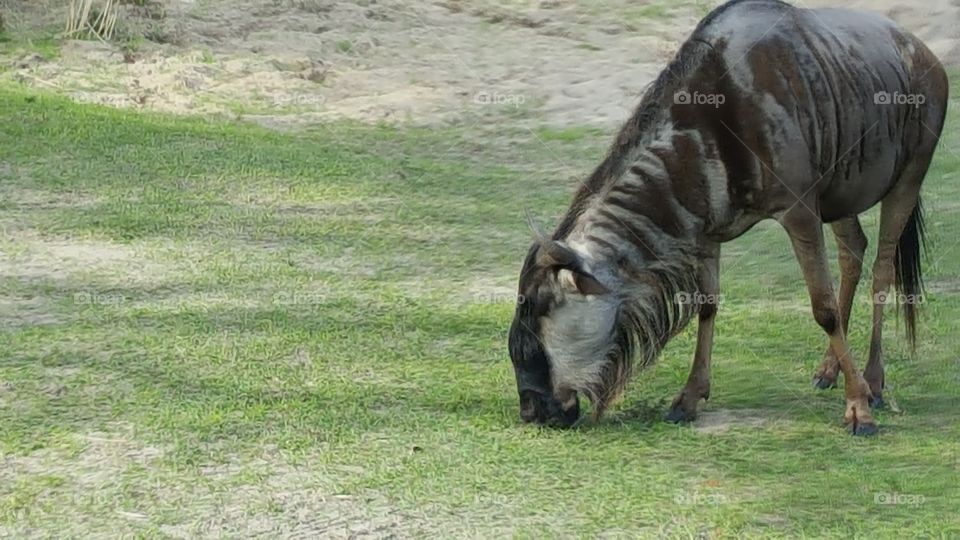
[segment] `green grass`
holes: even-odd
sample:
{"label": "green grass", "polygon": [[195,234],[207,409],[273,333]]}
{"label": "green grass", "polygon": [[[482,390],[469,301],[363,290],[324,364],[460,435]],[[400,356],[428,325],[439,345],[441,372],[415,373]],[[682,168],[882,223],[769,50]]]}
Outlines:
{"label": "green grass", "polygon": [[669,16],[671,10],[669,6],[665,4],[648,4],[639,7],[629,14],[634,18],[638,20],[663,18]]}
{"label": "green grass", "polygon": [[61,53],[61,41],[54,38],[44,37],[32,39],[30,38],[15,38],[7,34],[1,40],[6,43],[4,47],[10,50],[18,49],[21,52],[28,52],[35,53],[47,60],[52,60],[59,57]]}
{"label": "green grass", "polygon": [[[839,390],[815,392],[809,382],[826,342],[811,317],[785,234],[769,223],[726,246],[712,396],[702,410],[733,417],[725,431],[669,425],[656,419],[687,376],[694,338],[692,327],[671,343],[657,367],[639,375],[623,403],[602,423],[564,432],[519,425],[513,375],[505,347],[514,280],[529,239],[522,217],[525,207],[548,220],[564,210],[577,181],[597,162],[609,140],[585,128],[532,133],[500,126],[496,132],[334,124],[295,136],[246,125],[115,111],[4,86],[0,91],[0,515],[0,535],[246,535],[263,530],[396,535],[702,537],[952,537],[960,534],[960,423],[956,322],[960,316],[958,127],[953,123],[928,180],[926,198],[933,246],[919,355],[911,359],[892,318],[886,333],[889,391],[904,413],[879,412],[882,435],[867,440],[848,437],[840,422],[844,404]],[[868,286],[862,286],[850,334],[862,366],[868,335]],[[871,241],[875,240],[876,211],[865,219]],[[877,504],[884,493],[899,496],[899,504]]]}
{"label": "green grass", "polygon": [[550,128],[546,127],[540,128],[536,131],[536,136],[539,140],[546,141],[555,141],[572,142],[584,140],[592,136],[595,137],[600,135],[600,129],[582,126],[575,127],[559,128]]}

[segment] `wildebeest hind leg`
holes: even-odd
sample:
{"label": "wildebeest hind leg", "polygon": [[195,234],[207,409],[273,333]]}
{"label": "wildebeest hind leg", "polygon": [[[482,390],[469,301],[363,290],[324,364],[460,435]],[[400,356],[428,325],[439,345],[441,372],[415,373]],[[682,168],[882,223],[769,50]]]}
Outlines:
{"label": "wildebeest hind leg", "polygon": [[[927,169],[926,165],[916,164],[908,167],[901,179],[890,193],[883,199],[881,207],[880,227],[877,254],[873,269],[873,308],[872,331],[868,362],[864,370],[864,376],[870,387],[872,395],[871,404],[875,407],[883,406],[882,392],[884,387],[884,365],[882,357],[882,331],[885,304],[892,303],[889,294],[890,287],[895,283],[896,271],[895,263],[898,245],[902,234],[918,202],[920,185]],[[918,299],[904,298],[899,301],[912,302]]]}
{"label": "wildebeest hind leg", "polygon": [[[849,326],[849,319],[856,290],[862,273],[863,259],[867,244],[867,240],[857,216],[830,223],[837,242],[839,266],[841,273],[840,290],[838,300],[842,328],[846,336]],[[829,343],[822,362],[815,374],[813,379],[815,388],[824,389],[835,387],[839,371],[839,363],[837,357]]]}
{"label": "wildebeest hind leg", "polygon": [[844,422],[850,426],[854,435],[872,435],[878,431],[868,404],[869,386],[857,370],[840,320],[840,311],[830,275],[821,220],[810,208],[816,208],[815,200],[794,207],[781,218],[781,222],[788,233],[807,285],[815,320],[829,336],[831,348],[835,351],[843,375],[846,404]]}

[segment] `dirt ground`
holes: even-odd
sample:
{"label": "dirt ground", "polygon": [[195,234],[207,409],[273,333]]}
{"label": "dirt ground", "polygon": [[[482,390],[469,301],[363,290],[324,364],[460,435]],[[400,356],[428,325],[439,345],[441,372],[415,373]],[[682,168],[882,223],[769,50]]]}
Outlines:
{"label": "dirt ground", "polygon": [[[51,59],[27,50],[7,50],[3,56],[11,69],[1,74],[34,86],[57,89],[83,101],[188,114],[226,114],[281,128],[311,126],[333,118],[425,124],[442,124],[521,111],[538,122],[559,126],[580,125],[611,127],[624,120],[646,86],[666,63],[699,19],[720,1],[708,0],[645,2],[622,0],[452,0],[429,2],[402,0],[360,0],[352,2],[325,0],[161,0],[124,4],[113,40],[71,40]],[[960,62],[956,27],[960,14],[957,0],[925,0],[920,8],[911,0],[852,0],[842,5],[885,13],[924,39],[947,64]],[[64,2],[1,0],[0,4],[9,33],[39,36],[62,25]],[[814,7],[838,4],[830,0],[806,0],[803,5]]]}

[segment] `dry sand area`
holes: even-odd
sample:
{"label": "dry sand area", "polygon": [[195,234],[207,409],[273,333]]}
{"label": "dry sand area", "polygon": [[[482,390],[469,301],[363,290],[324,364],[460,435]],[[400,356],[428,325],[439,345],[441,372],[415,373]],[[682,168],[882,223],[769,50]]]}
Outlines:
{"label": "dry sand area", "polygon": [[[107,42],[93,39],[69,41],[54,58],[8,47],[2,58],[12,69],[2,74],[33,86],[56,89],[83,101],[188,114],[226,114],[281,128],[310,126],[335,117],[371,122],[409,122],[427,125],[509,114],[556,126],[583,125],[610,127],[624,120],[646,85],[666,63],[698,20],[720,1],[710,0],[658,0],[654,2],[618,0],[448,0],[444,1],[366,0],[343,2],[328,0],[141,0],[122,4],[115,37]],[[949,64],[960,60],[957,46],[958,0],[853,0],[842,5],[885,13],[919,35]],[[3,0],[0,4],[9,33],[41,36],[62,26],[65,2]],[[829,0],[806,0],[796,3],[813,7],[839,4]]]}

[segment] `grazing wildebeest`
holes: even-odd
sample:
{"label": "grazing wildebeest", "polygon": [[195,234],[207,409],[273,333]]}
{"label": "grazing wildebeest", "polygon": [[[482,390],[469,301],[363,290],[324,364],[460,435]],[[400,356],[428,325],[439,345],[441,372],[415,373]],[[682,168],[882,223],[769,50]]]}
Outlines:
{"label": "grazing wildebeest", "polygon": [[[923,224],[919,192],[944,123],[949,82],[939,61],[921,41],[882,16],[839,9],[801,9],[776,0],[734,0],[709,13],[648,90],[602,162],[575,195],[571,207],[551,236],[540,235],[527,254],[518,283],[520,296],[509,338],[524,421],[569,426],[580,416],[578,392],[588,396],[597,419],[622,390],[632,371],[634,356],[642,366],[655,360],[665,343],[698,314],[699,326],[692,371],[666,417],[673,422],[694,419],[700,398],[709,398],[711,352],[718,286],[720,244],[735,239],[762,219],[775,218],[788,234],[808,288],[814,318],[830,338],[827,353],[814,378],[818,387],[832,386],[842,370],[846,397],[844,420],[858,436],[878,431],[869,407],[880,405],[884,381],[881,335],[885,297],[892,283],[902,297],[908,339],[915,342],[915,301],[922,292],[920,264]],[[873,331],[868,361],[861,377],[844,336],[867,242],[857,215],[882,202],[877,256],[873,268]],[[822,224],[829,223],[838,243],[842,277],[838,297],[833,291]]]}

